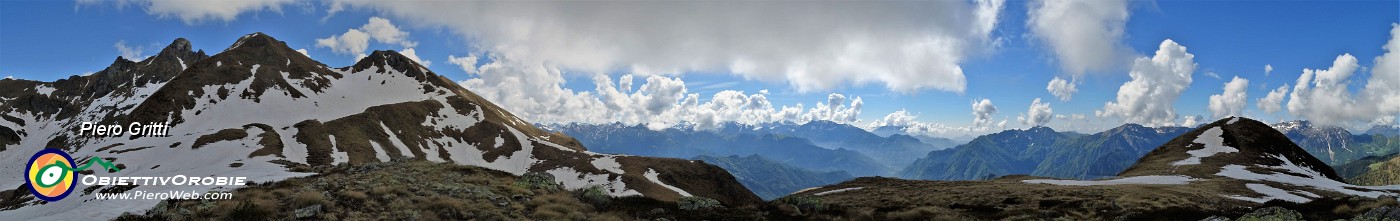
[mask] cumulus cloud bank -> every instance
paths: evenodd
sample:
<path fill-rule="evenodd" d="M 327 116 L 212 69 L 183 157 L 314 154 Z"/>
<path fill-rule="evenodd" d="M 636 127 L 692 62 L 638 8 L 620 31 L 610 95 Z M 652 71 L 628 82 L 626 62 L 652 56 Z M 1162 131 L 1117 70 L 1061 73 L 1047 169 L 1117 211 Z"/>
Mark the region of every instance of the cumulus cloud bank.
<path fill-rule="evenodd" d="M 993 121 L 992 114 L 996 114 L 997 109 L 992 103 L 989 99 L 981 99 L 973 102 L 971 106 L 973 111 L 972 113 L 974 116 L 974 127 L 986 127 L 991 126 Z"/>
<path fill-rule="evenodd" d="M 1246 105 L 1246 100 L 1248 83 L 1247 79 L 1236 76 L 1224 85 L 1224 90 L 1222 94 L 1217 94 L 1209 96 L 1208 110 L 1212 112 L 1212 117 L 1217 119 L 1229 116 L 1240 116 Z"/>
<path fill-rule="evenodd" d="M 1135 60 L 1129 74 L 1132 79 L 1120 86 L 1116 99 L 1105 104 L 1102 110 L 1094 111 L 1098 117 L 1115 117 L 1120 118 L 1129 123 L 1136 123 L 1152 126 L 1171 126 L 1178 116 L 1174 108 L 1175 102 L 1192 81 L 1192 75 L 1197 67 L 1193 54 L 1188 53 L 1186 47 L 1169 39 L 1162 42 L 1152 58 L 1142 57 Z"/>
<path fill-rule="evenodd" d="M 1269 92 L 1264 98 L 1260 98 L 1257 102 L 1257 107 L 1261 110 L 1267 113 L 1272 114 L 1278 112 L 1282 110 L 1281 106 L 1284 98 L 1287 95 L 1289 86 L 1285 84 Z"/>
<path fill-rule="evenodd" d="M 417 57 L 416 52 L 413 48 L 417 45 L 417 42 L 408 40 L 409 33 L 400 29 L 396 26 L 392 24 L 390 20 L 378 17 L 371 17 L 366 24 L 358 28 L 354 28 L 348 29 L 345 33 L 338 35 L 333 35 L 326 38 L 316 39 L 316 46 L 331 49 L 335 54 L 356 55 L 356 60 L 365 57 L 369 46 L 370 40 L 386 44 L 394 44 L 405 48 L 399 52 L 426 66 L 430 65 L 431 61 L 421 59 Z"/>
<path fill-rule="evenodd" d="M 227 22 L 235 20 L 239 15 L 249 12 L 256 12 L 265 10 L 280 13 L 283 5 L 295 3 L 295 0 L 259 0 L 217 1 L 193 1 L 171 0 L 120 0 L 116 1 L 96 0 L 78 0 L 79 5 L 93 5 L 109 3 L 114 3 L 119 9 L 131 6 L 139 7 L 145 10 L 147 14 L 163 18 L 176 18 L 189 25 L 200 24 L 206 21 L 214 20 Z"/>
<path fill-rule="evenodd" d="M 1386 122 L 1400 114 L 1400 53 L 1400 25 L 1392 24 L 1390 40 L 1381 48 L 1386 52 L 1375 58 L 1371 75 L 1364 87 L 1355 93 L 1348 89 L 1350 78 L 1361 69 L 1357 58 L 1349 54 L 1344 54 L 1337 57 L 1329 69 L 1304 69 L 1302 75 L 1298 78 L 1286 107 L 1290 114 L 1324 125 L 1346 125 L 1360 123 L 1377 123 Z"/>
<path fill-rule="evenodd" d="M 820 120 L 851 124 L 859 123 L 858 117 L 864 105 L 862 98 L 830 93 L 824 102 L 817 102 L 809 108 L 800 103 L 793 106 L 774 106 L 768 99 L 766 90 L 751 94 L 740 91 L 728 90 L 717 92 L 706 102 L 701 102 L 699 93 L 690 93 L 682 79 L 655 75 L 646 76 L 643 83 L 633 90 L 634 75 L 624 75 L 616 79 L 601 74 L 593 76 L 594 91 L 576 91 L 564 87 L 565 79 L 559 67 L 537 62 L 523 62 L 517 59 L 495 56 L 488 62 L 470 71 L 479 77 L 459 82 L 465 87 L 530 121 L 544 123 L 604 123 L 619 122 L 633 125 L 642 124 L 653 130 L 688 125 L 696 129 L 712 129 L 729 122 L 754 125 L 762 123 L 779 122 L 803 123 Z M 466 63 L 469 59 L 473 64 L 476 59 L 458 58 L 453 62 Z"/>
<path fill-rule="evenodd" d="M 805 2 L 801 4 L 761 1 L 601 2 L 488 1 L 484 2 L 394 2 L 359 0 L 331 1 L 330 13 L 353 9 L 369 9 L 427 26 L 443 27 L 481 45 L 480 49 L 506 57 L 543 62 L 565 69 L 592 72 L 626 71 L 639 74 L 684 73 L 695 71 L 727 71 L 750 79 L 786 82 L 799 91 L 810 92 L 852 84 L 882 84 L 893 91 L 910 92 L 928 89 L 963 92 L 966 86 L 966 78 L 960 65 L 967 57 L 995 41 L 991 36 L 1004 2 L 1000 0 L 887 2 Z"/>
<path fill-rule="evenodd" d="M 1089 71 L 1104 70 L 1113 66 L 1131 52 L 1121 42 L 1129 15 L 1128 2 L 1124 0 L 1065 0 L 1061 1 L 1045 0 L 1035 0 L 1028 4 L 1028 25 L 1033 35 L 1047 43 L 1049 47 L 1054 53 L 1064 71 L 1074 74 L 1081 74 Z"/>
<path fill-rule="evenodd" d="M 140 61 L 145 59 L 147 57 L 143 54 L 147 47 L 140 45 L 127 45 L 125 41 L 122 40 L 117 42 L 113 46 L 118 52 L 119 56 L 132 61 Z"/>
<path fill-rule="evenodd" d="M 1072 97 L 1078 90 L 1075 82 L 1065 80 L 1058 77 L 1054 77 L 1048 84 L 1046 89 L 1053 95 L 1060 99 L 1062 101 L 1069 101 Z"/>
<path fill-rule="evenodd" d="M 1049 103 L 1042 103 L 1040 98 L 1035 98 L 1026 113 L 1018 117 L 1018 121 L 1025 125 L 1032 125 L 1037 126 L 1046 125 L 1049 121 L 1053 119 L 1053 111 L 1051 108 Z"/>

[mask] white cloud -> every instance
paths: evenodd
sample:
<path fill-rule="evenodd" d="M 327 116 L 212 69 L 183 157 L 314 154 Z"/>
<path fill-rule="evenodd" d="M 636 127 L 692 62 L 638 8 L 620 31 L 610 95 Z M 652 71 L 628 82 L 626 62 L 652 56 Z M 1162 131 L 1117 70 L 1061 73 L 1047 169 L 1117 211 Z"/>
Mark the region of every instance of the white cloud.
<path fill-rule="evenodd" d="M 1272 68 L 1271 64 L 1266 64 L 1264 67 L 1264 71 L 1266 78 L 1273 70 L 1273 66 Z"/>
<path fill-rule="evenodd" d="M 1028 3 L 1028 12 L 1029 18 L 1027 22 L 1032 34 L 1047 43 L 1054 53 L 1064 71 L 1074 74 L 1081 74 L 1089 71 L 1104 70 L 1116 64 L 1130 52 L 1121 42 L 1129 15 L 1128 4 L 1126 0 L 1068 0 L 1062 1 L 1039 0 Z"/>
<path fill-rule="evenodd" d="M 356 63 L 361 60 L 367 57 L 367 54 L 364 53 L 360 53 L 356 55 L 356 56 L 352 61 L 352 63 Z"/>
<path fill-rule="evenodd" d="M 1288 85 L 1286 84 L 1276 89 L 1269 92 L 1264 98 L 1258 99 L 1257 104 L 1258 108 L 1265 112 L 1270 114 L 1278 112 L 1282 110 L 1282 103 L 1284 98 L 1288 92 Z"/>
<path fill-rule="evenodd" d="M 1202 117 L 1197 115 L 1190 115 L 1192 116 L 1188 116 L 1184 117 L 1184 121 L 1183 122 L 1180 126 L 1189 127 L 1194 127 L 1198 125 L 1202 119 Z"/>
<path fill-rule="evenodd" d="M 120 40 L 114 44 L 114 48 L 116 48 L 120 56 L 128 60 L 135 61 L 141 61 L 148 57 L 143 54 L 147 47 L 139 45 L 128 46 L 124 40 Z"/>
<path fill-rule="evenodd" d="M 1220 94 L 1211 95 L 1209 98 L 1208 108 L 1212 113 L 1212 117 L 1217 119 L 1232 116 L 1240 116 L 1246 106 L 1247 96 L 1248 80 L 1237 76 L 1224 85 L 1224 91 Z"/>
<path fill-rule="evenodd" d="M 1374 59 L 1374 65 L 1372 69 L 1372 75 L 1365 87 L 1363 91 L 1363 96 L 1368 98 L 1377 106 L 1383 117 L 1389 117 L 1393 118 L 1397 115 L 1400 115 L 1400 24 L 1392 24 L 1392 28 L 1390 32 L 1392 38 L 1382 47 L 1386 53 Z"/>
<path fill-rule="evenodd" d="M 1340 125 L 1356 119 L 1364 118 L 1375 112 L 1370 108 L 1364 107 L 1365 103 L 1358 103 L 1347 89 L 1348 80 L 1360 67 L 1356 58 L 1348 53 L 1337 57 L 1330 68 L 1324 70 L 1304 69 L 1302 74 L 1297 80 L 1287 106 L 1290 114 L 1324 125 Z"/>
<path fill-rule="evenodd" d="M 1400 60 L 1400 32 L 1400 25 L 1392 24 L 1390 40 L 1381 48 L 1386 52 L 1375 58 L 1371 74 L 1364 87 L 1354 94 L 1348 89 L 1350 78 L 1359 70 L 1365 70 L 1359 64 L 1358 59 L 1348 53 L 1337 57 L 1331 67 L 1324 70 L 1304 69 L 1294 88 L 1287 106 L 1290 114 L 1324 125 L 1355 126 L 1368 123 L 1381 122 L 1400 114 Z"/>
<path fill-rule="evenodd" d="M 303 48 L 301 49 L 297 49 L 296 51 L 300 53 L 309 58 L 310 57 L 309 52 L 307 49 Z"/>
<path fill-rule="evenodd" d="M 1053 111 L 1051 108 L 1049 103 L 1041 103 L 1041 98 L 1036 98 L 1030 106 L 1026 114 L 1018 117 L 1018 120 L 1024 125 L 1033 125 L 1038 126 L 1045 125 L 1053 119 Z"/>
<path fill-rule="evenodd" d="M 1097 122 L 1100 124 L 1096 124 L 1084 114 L 1079 114 L 1057 114 L 1053 116 L 1055 123 L 1048 123 L 1043 126 L 1048 126 L 1053 128 L 1058 131 L 1075 131 L 1083 133 L 1095 133 L 1101 131 L 1104 126 L 1111 127 L 1115 127 L 1121 125 L 1121 123 L 1113 122 Z"/>
<path fill-rule="evenodd" d="M 417 45 L 417 42 L 407 40 L 409 33 L 403 31 L 394 25 L 387 19 L 376 17 L 371 17 L 366 24 L 358 28 L 348 29 L 345 33 L 324 38 L 316 39 L 316 46 L 330 48 L 335 54 L 352 55 L 356 55 L 355 62 L 366 56 L 365 54 L 368 49 L 371 40 L 382 43 L 389 44 L 394 44 L 406 48 L 401 53 L 417 61 L 425 66 L 430 66 L 431 61 L 418 59 L 414 51 L 413 47 Z"/>
<path fill-rule="evenodd" d="M 477 69 L 476 66 L 478 59 L 475 54 L 470 54 L 464 57 L 457 57 L 449 54 L 448 61 L 450 64 L 454 64 L 460 67 L 465 73 L 470 74 L 476 74 Z"/>
<path fill-rule="evenodd" d="M 417 55 L 416 54 L 416 50 L 413 48 L 407 48 L 403 50 L 399 53 L 419 63 L 423 66 L 426 67 L 430 67 L 432 63 L 431 61 L 422 59 Z"/>
<path fill-rule="evenodd" d="M 1046 89 L 1053 95 L 1060 99 L 1062 101 L 1067 101 L 1071 100 L 1072 96 L 1077 92 L 1077 82 L 1067 81 L 1058 77 L 1054 77 L 1048 84 Z"/>
<path fill-rule="evenodd" d="M 1136 123 L 1152 126 L 1159 126 L 1172 125 L 1177 116 L 1174 106 L 1175 102 L 1183 91 L 1187 88 L 1192 80 L 1191 76 L 1198 64 L 1194 63 L 1194 55 L 1187 52 L 1187 48 L 1169 39 L 1161 43 L 1155 55 L 1151 58 L 1141 57 L 1135 60 L 1129 75 L 1133 79 L 1119 87 L 1116 101 L 1112 101 L 1105 104 L 1103 109 L 1095 112 L 1098 117 L 1118 117 L 1129 123 Z"/>
<path fill-rule="evenodd" d="M 768 90 L 761 90 L 755 94 L 746 94 L 740 91 L 727 90 L 714 93 L 708 102 L 700 102 L 700 94 L 690 93 L 681 79 L 654 75 L 647 76 L 646 81 L 634 91 L 630 90 L 633 75 L 624 75 L 618 78 L 618 84 L 605 75 L 595 75 L 592 79 L 596 87 L 591 91 L 576 91 L 562 87 L 566 82 L 559 67 L 539 62 L 529 62 L 492 55 L 490 62 L 477 67 L 475 71 L 479 77 L 460 82 L 466 88 L 532 122 L 547 123 L 602 123 L 619 122 L 630 125 L 643 124 L 652 129 L 661 129 L 681 125 L 692 125 L 696 129 L 713 129 L 724 123 L 733 122 L 751 125 L 770 122 L 783 122 L 804 123 L 816 120 L 823 120 L 851 124 L 859 123 L 858 117 L 864 104 L 862 98 L 830 93 L 826 102 L 819 102 L 804 111 L 804 104 L 776 107 L 768 100 Z M 450 57 L 461 64 L 471 59 Z"/>
<path fill-rule="evenodd" d="M 1208 76 L 1217 79 L 1222 79 L 1222 77 L 1218 75 L 1218 74 L 1213 71 L 1207 71 L 1203 74 L 1206 76 Z"/>
<path fill-rule="evenodd" d="M 997 109 L 988 98 L 974 101 L 971 105 L 973 111 L 972 113 L 974 116 L 974 127 L 986 127 L 991 125 L 993 120 L 991 115 L 996 113 Z"/>
<path fill-rule="evenodd" d="M 952 137 L 981 134 L 998 131 L 1006 128 L 1004 120 L 995 126 L 990 128 L 992 120 L 987 120 L 987 126 L 980 127 L 974 126 L 951 126 L 943 124 L 918 121 L 916 115 L 912 114 L 906 110 L 902 109 L 888 114 L 885 117 L 874 120 L 865 125 L 864 129 L 871 130 L 880 127 L 888 126 L 901 128 L 905 134 L 938 137 Z M 1078 120 L 1084 120 L 1084 115 L 1078 115 Z"/>
<path fill-rule="evenodd" d="M 350 55 L 355 54 L 362 54 L 368 49 L 369 39 L 369 35 L 366 33 L 357 29 L 349 29 L 344 34 L 338 35 L 333 35 L 327 38 L 316 39 L 316 46 L 330 48 L 333 53 Z"/>
<path fill-rule="evenodd" d="M 396 44 L 406 48 L 412 48 L 416 46 L 417 42 L 407 40 L 409 33 L 401 30 L 390 22 L 388 19 L 377 17 L 371 17 L 368 22 L 359 29 L 363 31 L 376 41 L 388 44 Z"/>
<path fill-rule="evenodd" d="M 1393 126 L 1396 125 L 1396 120 L 1397 116 L 1389 115 L 1391 116 L 1382 116 L 1370 122 L 1370 125 L 1389 125 Z"/>
<path fill-rule="evenodd" d="M 878 119 L 872 122 L 868 126 L 868 128 L 874 128 L 886 126 L 902 127 L 906 127 L 918 124 L 917 117 L 916 115 L 910 114 L 906 109 L 902 109 L 886 115 L 885 117 Z"/>
<path fill-rule="evenodd" d="M 371 10 L 424 26 L 445 28 L 499 56 L 546 62 L 565 69 L 594 73 L 624 71 L 646 75 L 662 73 L 680 74 L 708 71 L 727 71 L 751 80 L 781 81 L 802 92 L 814 92 L 846 85 L 880 84 L 894 91 L 911 92 L 928 89 L 963 92 L 966 86 L 966 78 L 960 65 L 969 55 L 983 51 L 994 41 L 991 36 L 1004 2 L 1000 0 L 892 2 L 807 2 L 801 3 L 756 1 L 605 2 L 537 1 L 441 2 L 395 2 L 360 0 L 344 0 L 331 2 L 330 14 L 353 9 Z"/>
<path fill-rule="evenodd" d="M 283 5 L 296 3 L 296 0 L 275 0 L 201 1 L 167 0 L 121 0 L 115 1 L 93 0 L 78 0 L 79 5 L 95 5 L 109 3 L 113 3 L 120 9 L 132 5 L 143 8 L 147 14 L 156 16 L 161 19 L 176 17 L 188 25 L 200 24 L 206 21 L 213 20 L 228 22 L 235 20 L 240 15 L 246 13 L 254 13 L 265 10 L 280 13 Z"/>
<path fill-rule="evenodd" d="M 563 88 L 564 80 L 562 73 L 557 67 L 537 62 L 529 62 L 516 59 L 497 58 L 492 62 L 477 67 L 477 77 L 460 82 L 464 87 L 491 101 L 495 102 L 518 116 L 533 122 L 547 123 L 554 122 L 573 122 L 596 123 L 608 122 L 608 118 L 601 111 L 603 103 L 591 92 L 575 92 L 571 89 Z"/>

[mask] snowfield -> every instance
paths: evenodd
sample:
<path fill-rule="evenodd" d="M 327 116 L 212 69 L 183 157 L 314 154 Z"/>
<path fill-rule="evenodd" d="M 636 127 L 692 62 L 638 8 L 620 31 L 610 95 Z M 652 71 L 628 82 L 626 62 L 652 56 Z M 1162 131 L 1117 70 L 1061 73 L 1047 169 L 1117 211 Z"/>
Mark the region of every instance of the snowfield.
<path fill-rule="evenodd" d="M 1396 190 L 1400 190 L 1400 185 L 1390 186 L 1359 186 L 1348 184 L 1330 179 L 1315 171 L 1297 165 L 1283 156 L 1273 155 L 1272 157 L 1284 162 L 1278 166 L 1257 165 L 1257 166 L 1276 170 L 1281 172 L 1262 174 L 1249 171 L 1243 165 L 1226 165 L 1217 175 L 1241 180 L 1274 182 L 1298 186 L 1310 187 L 1321 190 L 1326 190 L 1344 194 L 1374 198 L 1386 195 L 1397 196 Z M 1297 199 L 1290 193 L 1286 194 L 1267 188 L 1257 186 L 1249 188 L 1271 199 Z M 1305 193 L 1313 198 L 1320 197 L 1315 194 Z M 1303 202 L 1312 201 L 1306 198 L 1297 200 Z M 1302 177 L 1289 174 L 1287 173 L 1302 174 Z"/>
<path fill-rule="evenodd" d="M 648 168 L 647 172 L 643 174 L 648 180 L 658 185 L 674 191 L 679 194 L 685 197 L 691 197 L 692 195 L 684 190 L 683 189 L 666 184 L 658 179 L 659 173 L 654 170 L 655 169 Z"/>
<path fill-rule="evenodd" d="M 852 187 L 848 188 L 845 188 L 833 190 L 825 191 L 813 194 L 813 195 L 820 196 L 837 193 L 849 191 L 856 190 L 864 189 L 866 187 Z"/>
<path fill-rule="evenodd" d="M 1213 127 L 1198 135 L 1198 136 L 1193 142 L 1204 146 L 1203 148 L 1189 151 L 1186 152 L 1191 155 L 1189 158 L 1171 163 L 1175 166 L 1188 165 L 1196 165 L 1201 163 L 1201 158 L 1209 157 L 1221 153 L 1234 153 L 1239 151 L 1236 148 L 1224 145 L 1223 130 L 1219 127 Z"/>

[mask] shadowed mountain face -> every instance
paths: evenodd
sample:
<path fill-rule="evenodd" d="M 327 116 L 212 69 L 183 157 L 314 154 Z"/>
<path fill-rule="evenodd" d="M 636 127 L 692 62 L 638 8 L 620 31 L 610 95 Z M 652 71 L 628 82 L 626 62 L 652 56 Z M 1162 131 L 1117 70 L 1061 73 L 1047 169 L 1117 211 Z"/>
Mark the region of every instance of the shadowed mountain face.
<path fill-rule="evenodd" d="M 331 68 L 287 47 L 284 43 L 260 32 L 242 37 L 225 50 L 212 56 L 190 51 L 189 42 L 179 38 L 159 54 L 137 63 L 119 58 L 111 67 L 89 76 L 77 76 L 53 82 L 0 79 L 0 162 L 22 162 L 43 147 L 62 148 L 80 162 L 95 156 L 110 160 L 125 169 L 108 176 L 242 176 L 259 183 L 311 175 L 305 168 L 339 164 L 361 164 L 403 158 L 477 166 L 517 175 L 532 173 L 553 176 L 566 190 L 598 186 L 605 194 L 615 196 L 641 196 L 671 202 L 687 196 L 707 197 L 726 205 L 744 205 L 761 201 L 722 168 L 692 160 L 599 154 L 590 152 L 568 135 L 546 132 L 394 51 L 377 51 L 350 67 Z M 0 193 L 0 214 L 17 219 L 41 217 L 57 219 L 110 218 L 125 212 L 139 213 L 155 205 L 157 200 L 92 200 L 96 192 L 160 192 L 171 190 L 169 186 L 80 186 L 68 199 L 39 205 L 29 194 L 19 169 L 23 164 L 1 164 L 0 186 L 11 188 Z M 103 137 L 77 134 L 77 125 L 84 121 L 111 124 L 169 122 L 170 136 L 137 136 Z M 213 186 L 194 186 L 181 191 L 206 191 Z M 54 211 L 74 211 L 81 207 L 86 213 L 59 213 Z"/>
<path fill-rule="evenodd" d="M 998 175 L 1017 174 L 1028 174 L 1034 171 L 1055 143 L 1065 139 L 1069 139 L 1070 135 L 1059 133 L 1048 127 L 1035 127 L 1025 130 L 1009 130 L 979 137 L 966 144 L 951 149 L 929 152 L 926 157 L 919 159 L 900 173 L 900 177 L 915 179 L 944 180 L 958 180 L 987 179 Z"/>
<path fill-rule="evenodd" d="M 1113 176 L 1129 166 L 1137 159 L 1159 145 L 1185 132 L 1187 128 L 1173 127 L 1149 128 L 1134 124 L 1126 124 L 1117 128 L 1090 135 L 1057 132 L 1045 127 L 1038 127 L 1027 130 L 1010 130 L 977 138 L 971 142 L 952 149 L 931 152 L 901 172 L 900 176 L 913 179 L 958 180 L 987 179 L 1002 175 L 1023 174 L 1061 178 L 1087 179 Z"/>
<path fill-rule="evenodd" d="M 1376 186 L 1387 185 L 1400 185 L 1400 154 L 1394 154 L 1386 156 L 1372 156 L 1353 161 L 1335 168 L 1340 176 L 1346 178 L 1349 183 L 1360 185 Z"/>
<path fill-rule="evenodd" d="M 1046 157 L 1031 174 L 1037 176 L 1077 179 L 1095 179 L 1113 176 L 1131 166 L 1133 162 L 1155 148 L 1180 135 L 1191 129 L 1183 127 L 1168 127 L 1150 128 L 1135 124 L 1126 124 L 1119 127 L 1095 134 L 1076 137 L 1057 143 L 1050 149 Z"/>
<path fill-rule="evenodd" d="M 725 157 L 703 156 L 693 158 L 724 168 L 732 174 L 749 189 L 766 200 L 771 200 L 804 189 L 822 186 L 848 180 L 854 177 L 844 171 L 819 172 L 798 168 L 769 160 L 757 155 L 753 155 L 742 157 L 735 155 Z"/>

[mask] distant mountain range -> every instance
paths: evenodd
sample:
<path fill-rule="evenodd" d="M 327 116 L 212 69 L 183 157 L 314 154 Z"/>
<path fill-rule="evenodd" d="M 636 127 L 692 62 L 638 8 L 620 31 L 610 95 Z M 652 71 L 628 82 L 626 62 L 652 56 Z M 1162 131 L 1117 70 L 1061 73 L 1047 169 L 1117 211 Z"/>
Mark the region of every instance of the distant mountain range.
<path fill-rule="evenodd" d="M 1324 220 L 1355 218 L 1381 219 L 1394 216 L 1393 197 L 1400 196 L 1400 190 L 1393 186 L 1373 187 L 1348 184 L 1329 166 L 1291 141 L 1282 133 L 1259 121 L 1234 117 L 1219 120 L 1193 129 L 1174 128 L 1145 129 L 1141 127 L 1122 127 L 1094 135 L 1070 136 L 1044 128 L 1006 131 L 982 137 L 959 148 L 975 148 L 982 151 L 962 153 L 990 154 L 1014 161 L 1004 163 L 1026 165 L 1023 160 L 1043 153 L 1048 140 L 1060 143 L 1091 143 L 1096 140 L 1114 140 L 1135 141 L 1135 145 L 1154 140 L 1158 137 L 1111 138 L 1131 134 L 1179 134 L 1152 148 L 1116 176 L 1093 180 L 1063 179 L 1048 179 L 1032 176 L 1005 176 L 983 181 L 933 181 L 867 177 L 802 191 L 785 197 L 780 202 L 822 202 L 828 209 L 812 214 L 800 214 L 803 219 L 836 219 L 862 213 L 875 220 L 914 219 L 998 220 L 1010 219 L 1121 220 L 1213 220 L 1257 214 L 1302 213 L 1295 219 Z M 998 147 L 1024 145 L 1031 151 L 999 152 Z M 982 166 L 990 163 L 974 161 L 953 161 L 963 163 L 955 166 Z M 883 211 L 868 214 L 860 211 Z"/>
<path fill-rule="evenodd" d="M 584 124 L 552 125 L 547 127 L 578 139 L 582 143 L 590 146 L 592 151 L 604 153 L 683 158 L 692 158 L 702 156 L 757 155 L 769 160 L 812 171 L 845 171 L 855 176 L 887 176 L 893 173 L 894 169 L 860 152 L 843 148 L 829 149 L 818 146 L 805 138 L 761 133 L 724 133 L 717 131 L 671 128 L 657 131 L 641 126 L 629 126 L 615 123 L 602 125 Z"/>
<path fill-rule="evenodd" d="M 1375 125 L 1366 131 L 1364 134 L 1378 135 L 1391 136 L 1400 136 L 1400 125 Z"/>
<path fill-rule="evenodd" d="M 1031 174 L 1045 157 L 1050 147 L 1062 140 L 1069 139 L 1070 135 L 1059 133 L 1047 127 L 1034 127 L 1024 130 L 1014 129 L 986 135 L 977 138 L 968 143 L 946 150 L 930 152 L 899 173 L 899 177 L 914 179 L 947 180 L 965 180 L 994 178 L 998 175 L 1019 174 Z"/>
<path fill-rule="evenodd" d="M 1059 132 L 1047 127 L 1035 127 L 1025 130 L 1009 130 L 980 137 L 969 143 L 951 149 L 932 152 L 901 172 L 900 177 L 915 179 L 946 180 L 968 180 L 993 178 L 1001 175 L 1024 174 L 1061 178 L 1086 179 L 1113 176 L 1129 166 L 1137 159 L 1158 145 L 1189 130 L 1183 127 L 1150 128 L 1135 124 L 1127 124 L 1110 130 L 1090 135 Z"/>
<path fill-rule="evenodd" d="M 1024 130 L 1016 129 L 980 136 L 967 143 L 951 147 L 944 147 L 957 142 L 949 139 L 905 135 L 900 127 L 880 127 L 869 131 L 849 125 L 825 121 L 814 121 L 806 124 L 774 123 L 757 125 L 727 124 L 717 130 L 699 131 L 683 128 L 673 128 L 661 131 L 651 131 L 639 126 L 626 127 L 619 125 L 584 125 L 554 126 L 569 129 L 562 132 L 573 135 L 600 152 L 672 157 L 693 157 L 702 155 L 755 154 L 800 168 L 816 171 L 846 171 L 855 176 L 893 176 L 912 179 L 947 180 L 976 180 L 1016 174 L 1072 179 L 1092 179 L 1113 176 L 1127 168 L 1147 152 L 1192 128 L 1180 127 L 1146 127 L 1135 124 L 1127 124 L 1105 131 L 1089 135 L 1072 132 L 1059 132 L 1047 127 L 1036 127 Z M 1292 121 L 1271 125 L 1307 151 L 1330 165 L 1338 165 L 1365 157 L 1392 154 L 1400 149 L 1400 136 L 1388 136 L 1380 134 L 1353 135 L 1339 127 L 1316 127 L 1306 121 Z M 854 151 L 864 156 L 830 157 L 841 167 L 825 167 L 833 163 L 817 162 L 795 156 L 842 155 L 838 153 L 812 154 L 831 151 Z M 755 147 L 740 151 L 725 148 L 738 146 Z M 626 132 L 614 134 L 617 128 L 627 128 Z M 916 154 L 923 156 L 905 163 Z M 887 173 L 885 167 L 898 173 Z M 809 146 L 824 147 L 827 151 Z M 869 166 L 877 163 L 884 167 Z M 796 139 L 781 142 L 785 138 Z"/>
<path fill-rule="evenodd" d="M 786 123 L 770 123 L 754 126 L 733 123 L 725 124 L 718 132 L 727 133 L 770 134 L 803 138 L 809 140 L 815 145 L 830 149 L 848 149 L 860 152 L 875 159 L 892 168 L 902 168 L 907 166 L 920 156 L 931 151 L 950 148 L 959 143 L 947 139 L 928 137 L 922 139 L 902 134 L 891 134 L 883 136 L 852 125 L 827 121 L 812 121 L 804 124 Z M 931 142 L 927 144 L 924 140 Z"/>
<path fill-rule="evenodd" d="M 1375 126 L 1365 134 L 1355 135 L 1343 128 L 1335 126 L 1318 126 L 1306 121 L 1289 121 L 1274 124 L 1270 126 L 1279 131 L 1311 154 L 1322 160 L 1329 165 L 1337 166 L 1369 156 L 1383 156 L 1400 152 L 1400 135 L 1388 134 L 1385 126 Z"/>

